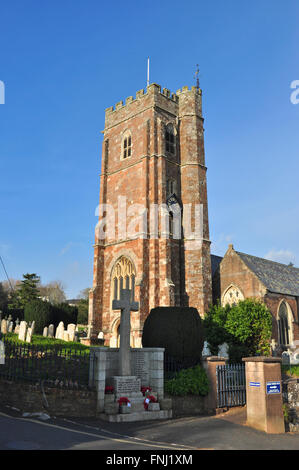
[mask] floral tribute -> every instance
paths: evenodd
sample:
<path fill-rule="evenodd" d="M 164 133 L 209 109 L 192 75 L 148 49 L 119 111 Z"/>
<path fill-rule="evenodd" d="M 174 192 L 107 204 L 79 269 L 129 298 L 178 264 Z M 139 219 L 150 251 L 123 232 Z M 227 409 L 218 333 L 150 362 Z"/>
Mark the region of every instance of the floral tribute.
<path fill-rule="evenodd" d="M 151 395 L 149 395 L 145 398 L 144 402 L 144 406 L 145 410 L 148 410 L 148 407 L 149 403 L 156 403 L 157 401 L 155 397 Z"/>
<path fill-rule="evenodd" d="M 130 400 L 126 397 L 120 397 L 118 401 L 119 405 L 122 406 L 129 406 L 130 408 L 131 404 Z"/>
<path fill-rule="evenodd" d="M 153 390 L 148 386 L 143 386 L 142 388 L 141 386 L 141 391 L 144 397 L 145 395 L 146 397 L 147 392 L 151 392 Z"/>
<path fill-rule="evenodd" d="M 106 386 L 105 389 L 105 394 L 113 394 L 114 388 L 113 386 Z"/>

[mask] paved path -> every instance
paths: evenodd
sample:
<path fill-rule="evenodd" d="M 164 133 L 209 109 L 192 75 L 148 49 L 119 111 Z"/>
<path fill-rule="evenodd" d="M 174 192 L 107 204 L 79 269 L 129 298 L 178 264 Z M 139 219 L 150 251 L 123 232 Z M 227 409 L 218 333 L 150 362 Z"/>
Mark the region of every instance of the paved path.
<path fill-rule="evenodd" d="M 171 450 L 175 452 L 180 451 L 192 451 L 204 449 L 219 450 L 299 450 L 299 435 L 288 433 L 277 435 L 269 435 L 246 426 L 244 420 L 244 409 L 241 413 L 234 411 L 221 415 L 209 417 L 197 417 L 183 418 L 164 421 L 155 421 L 139 423 L 108 423 L 93 419 L 52 419 L 44 421 L 34 418 L 24 418 L 17 414 L 10 411 L 0 412 L 0 449 L 33 449 L 54 450 L 59 449 L 82 450 L 148 450 L 152 451 Z"/>

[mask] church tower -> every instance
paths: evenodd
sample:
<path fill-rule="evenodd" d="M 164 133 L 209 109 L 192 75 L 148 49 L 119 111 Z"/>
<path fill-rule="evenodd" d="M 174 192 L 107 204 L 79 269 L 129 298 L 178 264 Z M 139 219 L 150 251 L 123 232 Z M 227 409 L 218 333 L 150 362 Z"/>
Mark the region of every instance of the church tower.
<path fill-rule="evenodd" d="M 96 338 L 99 332 L 103 332 L 106 344 L 117 348 L 120 311 L 112 311 L 112 300 L 119 298 L 120 288 L 130 288 L 134 293 L 134 298 L 140 305 L 139 311 L 131 313 L 131 347 L 140 347 L 144 321 L 152 308 L 159 306 L 188 306 L 197 308 L 202 317 L 212 301 L 210 247 L 203 128 L 201 90 L 197 87 L 185 87 L 174 94 L 156 84 L 151 84 L 144 90 L 138 91 L 135 99 L 131 97 L 106 110 L 102 157 L 99 216 L 94 247 L 94 276 L 89 305 L 89 323 L 91 327 L 91 339 Z"/>

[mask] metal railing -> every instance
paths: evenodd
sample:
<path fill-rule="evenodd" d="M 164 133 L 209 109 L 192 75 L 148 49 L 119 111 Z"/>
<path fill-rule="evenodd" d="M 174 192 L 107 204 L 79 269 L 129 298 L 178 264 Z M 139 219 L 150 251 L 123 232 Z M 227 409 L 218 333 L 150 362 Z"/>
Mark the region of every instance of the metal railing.
<path fill-rule="evenodd" d="M 22 344 L 14 343 L 2 337 L 5 349 L 5 363 L 0 365 L 0 377 L 10 380 L 21 380 L 35 383 L 42 380 L 47 382 L 47 385 L 66 388 L 84 388 L 88 386 L 89 366 L 89 350 L 85 350 L 57 345 L 53 347 L 28 344 Z"/>
<path fill-rule="evenodd" d="M 219 408 L 226 407 L 242 406 L 246 404 L 246 389 L 245 364 L 228 364 L 221 366 L 216 366 L 216 373 L 217 395 L 217 405 Z"/>
<path fill-rule="evenodd" d="M 164 353 L 164 378 L 167 379 L 171 379 L 181 370 L 196 366 L 196 365 L 201 363 L 198 359 L 191 358 L 187 358 L 189 357 L 179 360 L 174 358 L 170 356 L 166 353 Z"/>

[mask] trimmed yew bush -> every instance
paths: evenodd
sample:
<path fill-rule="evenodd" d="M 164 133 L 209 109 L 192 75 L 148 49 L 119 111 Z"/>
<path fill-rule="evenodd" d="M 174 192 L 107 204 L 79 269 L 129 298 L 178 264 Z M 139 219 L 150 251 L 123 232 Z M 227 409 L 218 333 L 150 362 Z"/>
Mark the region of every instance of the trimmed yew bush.
<path fill-rule="evenodd" d="M 187 307 L 158 307 L 152 309 L 144 324 L 142 340 L 143 347 L 160 347 L 165 348 L 165 352 L 170 356 L 177 360 L 184 361 L 192 360 L 192 363 L 200 362 L 203 345 L 203 328 L 200 316 L 198 312 L 195 308 Z"/>

